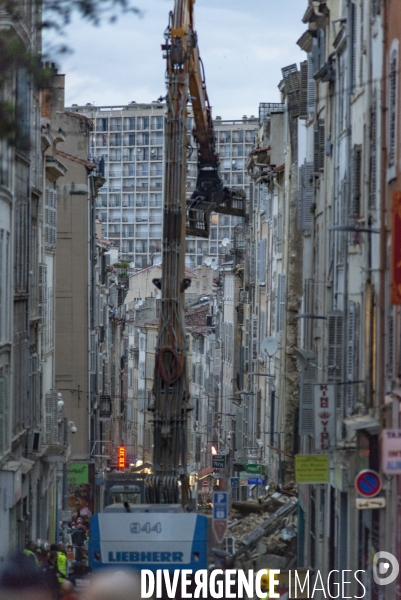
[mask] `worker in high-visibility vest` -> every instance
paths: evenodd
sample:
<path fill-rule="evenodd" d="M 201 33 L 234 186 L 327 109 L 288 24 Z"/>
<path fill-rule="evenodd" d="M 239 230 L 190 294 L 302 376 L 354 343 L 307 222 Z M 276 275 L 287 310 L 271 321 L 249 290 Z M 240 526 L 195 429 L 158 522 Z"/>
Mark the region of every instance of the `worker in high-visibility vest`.
<path fill-rule="evenodd" d="M 60 576 L 59 574 L 58 580 L 60 584 L 66 580 L 67 576 L 68 562 L 65 547 L 63 543 L 59 543 L 57 549 L 57 565 L 58 569 Z"/>
<path fill-rule="evenodd" d="M 27 547 L 23 550 L 23 554 L 28 557 L 31 558 L 34 563 L 36 567 L 39 567 L 39 561 L 35 551 L 36 551 L 37 546 L 35 542 L 33 541 L 29 541 L 26 546 Z"/>

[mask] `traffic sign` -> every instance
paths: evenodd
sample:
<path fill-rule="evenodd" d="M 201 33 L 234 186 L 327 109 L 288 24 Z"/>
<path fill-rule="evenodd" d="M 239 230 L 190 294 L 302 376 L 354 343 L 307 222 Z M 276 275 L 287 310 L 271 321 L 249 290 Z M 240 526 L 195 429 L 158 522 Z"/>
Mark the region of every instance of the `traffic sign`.
<path fill-rule="evenodd" d="M 368 498 L 372 498 L 376 496 L 381 491 L 382 483 L 379 475 L 375 470 L 367 469 L 360 472 L 356 477 L 355 481 L 355 485 L 356 489 L 361 496 Z"/>
<path fill-rule="evenodd" d="M 213 492 L 213 518 L 218 520 L 223 519 L 227 519 L 228 515 L 228 496 L 227 492 Z"/>
<path fill-rule="evenodd" d="M 262 477 L 255 477 L 253 478 L 249 478 L 248 481 L 248 485 L 260 485 L 264 483 L 264 481 Z"/>
<path fill-rule="evenodd" d="M 221 543 L 226 533 L 228 522 L 227 520 L 228 516 L 228 492 L 213 492 L 213 529 L 217 539 Z"/>
<path fill-rule="evenodd" d="M 212 458 L 212 468 L 223 469 L 225 468 L 226 464 L 226 456 L 224 455 L 213 455 Z"/>
<path fill-rule="evenodd" d="M 202 483 L 202 487 L 206 488 L 210 486 L 209 485 L 207 481 L 203 481 Z"/>
<path fill-rule="evenodd" d="M 217 539 L 220 544 L 223 540 L 226 532 L 228 524 L 226 519 L 221 519 L 223 520 L 213 520 L 213 529 Z"/>
<path fill-rule="evenodd" d="M 238 488 L 239 486 L 239 478 L 237 477 L 231 477 L 231 488 Z"/>
<path fill-rule="evenodd" d="M 258 475 L 262 474 L 262 465 L 251 463 L 246 465 L 245 469 L 247 473 L 252 474 Z"/>
<path fill-rule="evenodd" d="M 386 499 L 383 497 L 378 497 L 376 498 L 357 498 L 356 501 L 356 507 L 358 510 L 367 509 L 373 509 L 384 508 L 386 505 Z"/>

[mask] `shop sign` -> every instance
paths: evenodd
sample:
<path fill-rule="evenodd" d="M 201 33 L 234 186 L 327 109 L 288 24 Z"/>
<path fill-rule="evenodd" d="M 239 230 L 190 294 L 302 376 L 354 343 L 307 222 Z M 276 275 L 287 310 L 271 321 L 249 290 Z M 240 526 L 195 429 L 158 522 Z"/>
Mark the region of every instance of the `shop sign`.
<path fill-rule="evenodd" d="M 255 474 L 257 475 L 262 474 L 262 465 L 251 463 L 249 464 L 247 464 L 245 468 L 246 472 L 250 474 Z"/>
<path fill-rule="evenodd" d="M 87 463 L 72 463 L 68 465 L 68 485 L 74 485 L 89 484 L 89 471 Z"/>
<path fill-rule="evenodd" d="M 382 434 L 382 469 L 384 473 L 394 475 L 401 474 L 401 429 L 383 429 Z"/>
<path fill-rule="evenodd" d="M 314 386 L 314 430 L 315 451 L 326 451 L 335 446 L 335 417 L 336 413 L 335 402 L 335 386 L 332 384 L 319 384 Z"/>
<path fill-rule="evenodd" d="M 325 483 L 329 483 L 329 454 L 323 454 L 321 455 L 295 455 L 295 476 L 297 484 L 303 483 L 306 484 Z"/>

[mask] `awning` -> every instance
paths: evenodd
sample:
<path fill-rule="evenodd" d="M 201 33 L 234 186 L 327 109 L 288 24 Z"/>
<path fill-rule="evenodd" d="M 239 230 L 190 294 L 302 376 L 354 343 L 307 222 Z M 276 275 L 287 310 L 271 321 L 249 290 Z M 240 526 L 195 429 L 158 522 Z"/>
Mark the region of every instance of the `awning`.
<path fill-rule="evenodd" d="M 208 476 L 213 472 L 213 468 L 211 467 L 205 467 L 198 472 L 198 480 L 199 480 L 203 479 Z"/>
<path fill-rule="evenodd" d="M 25 475 L 30 471 L 35 464 L 35 461 L 30 460 L 22 457 L 18 460 L 20 461 L 21 465 L 22 474 Z"/>
<path fill-rule="evenodd" d="M 358 415 L 344 419 L 344 424 L 348 427 L 353 431 L 356 431 L 364 429 L 369 430 L 379 430 L 379 424 L 377 419 L 371 415 L 367 414 L 368 415 Z"/>

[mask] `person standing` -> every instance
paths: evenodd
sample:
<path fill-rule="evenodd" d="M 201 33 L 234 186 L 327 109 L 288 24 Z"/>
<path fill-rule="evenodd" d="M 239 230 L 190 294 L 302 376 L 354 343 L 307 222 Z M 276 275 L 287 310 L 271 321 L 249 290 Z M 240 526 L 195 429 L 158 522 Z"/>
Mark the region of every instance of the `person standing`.
<path fill-rule="evenodd" d="M 37 568 L 39 568 L 39 561 L 36 554 L 36 548 L 37 546 L 35 542 L 31 540 L 26 544 L 26 548 L 23 550 L 23 554 L 32 560 Z"/>

